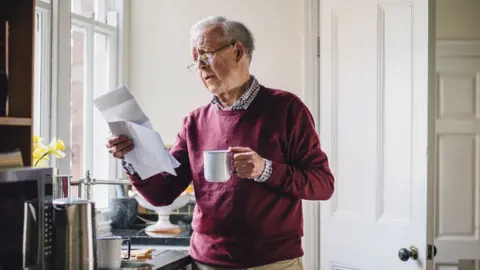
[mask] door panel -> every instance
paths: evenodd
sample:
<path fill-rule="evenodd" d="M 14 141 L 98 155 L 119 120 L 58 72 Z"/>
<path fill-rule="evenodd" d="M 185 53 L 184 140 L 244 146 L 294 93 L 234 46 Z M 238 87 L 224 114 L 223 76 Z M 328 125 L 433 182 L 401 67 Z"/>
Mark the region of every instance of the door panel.
<path fill-rule="evenodd" d="M 330 155 L 331 165 L 336 177 L 336 192 L 331 200 L 322 204 L 321 239 L 321 250 L 322 270 L 333 269 L 383 270 L 388 269 L 426 269 L 427 223 L 427 153 L 428 131 L 428 0 L 403 1 L 345 0 L 321 0 L 320 28 L 321 44 L 321 106 L 320 129 L 323 146 Z M 408 248 L 412 245 L 418 247 L 420 255 L 418 260 L 400 261 L 398 253 L 401 248 Z"/>
<path fill-rule="evenodd" d="M 435 244 L 439 251 L 435 259 L 435 263 L 438 269 L 448 269 L 447 266 L 457 270 L 458 259 L 478 259 L 480 247 L 480 202 L 478 194 L 480 194 L 480 144 L 480 41 L 437 41 L 436 111 L 436 118 L 435 133 L 436 137 L 435 174 L 436 183 L 435 194 L 436 209 Z"/>

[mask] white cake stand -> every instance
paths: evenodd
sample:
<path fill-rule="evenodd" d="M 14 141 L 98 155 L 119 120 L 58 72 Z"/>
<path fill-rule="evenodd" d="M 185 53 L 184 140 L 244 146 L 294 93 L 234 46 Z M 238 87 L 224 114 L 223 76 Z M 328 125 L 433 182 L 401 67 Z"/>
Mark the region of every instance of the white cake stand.
<path fill-rule="evenodd" d="M 174 211 L 187 205 L 193 196 L 187 193 L 181 195 L 171 204 L 167 206 L 157 207 L 150 204 L 142 195 L 136 192 L 133 196 L 138 202 L 141 206 L 147 209 L 154 211 L 158 214 L 158 221 L 146 227 L 145 231 L 147 235 L 151 236 L 164 237 L 174 237 L 181 232 L 181 228 L 177 225 L 170 222 L 170 214 Z"/>

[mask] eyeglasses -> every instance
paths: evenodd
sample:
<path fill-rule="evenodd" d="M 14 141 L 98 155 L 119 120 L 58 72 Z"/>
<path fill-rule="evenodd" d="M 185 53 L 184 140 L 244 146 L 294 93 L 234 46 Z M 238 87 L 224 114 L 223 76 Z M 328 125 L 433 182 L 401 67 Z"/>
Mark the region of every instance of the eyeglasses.
<path fill-rule="evenodd" d="M 215 50 L 209 52 L 205 52 L 197 57 L 197 60 L 193 63 L 187 66 L 188 70 L 192 72 L 196 72 L 198 69 L 199 64 L 205 65 L 207 66 L 209 65 L 211 60 L 217 52 L 218 52 L 228 47 L 236 44 L 236 41 L 233 41 Z"/>

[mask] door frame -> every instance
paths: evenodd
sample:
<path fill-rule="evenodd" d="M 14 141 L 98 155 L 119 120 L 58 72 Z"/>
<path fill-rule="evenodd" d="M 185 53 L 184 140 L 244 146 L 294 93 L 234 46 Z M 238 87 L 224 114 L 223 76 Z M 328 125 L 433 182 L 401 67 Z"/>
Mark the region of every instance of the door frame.
<path fill-rule="evenodd" d="M 319 133 L 320 105 L 320 57 L 319 53 L 320 29 L 320 0 L 304 0 L 304 63 L 304 96 L 303 100 L 308 107 L 314 119 L 316 127 L 317 133 Z M 320 269 L 320 201 L 303 201 L 304 231 L 303 245 L 304 253 L 303 261 L 305 269 Z"/>
<path fill-rule="evenodd" d="M 465 57 L 466 59 L 470 57 L 480 57 L 480 40 L 476 39 L 469 40 L 467 39 L 439 39 L 435 41 L 436 47 L 436 59 L 440 58 L 461 57 Z M 435 169 L 436 174 L 434 180 L 435 178 L 435 199 L 434 201 L 435 213 L 437 213 L 439 209 L 438 209 L 440 200 L 438 191 L 439 183 L 438 165 L 439 151 L 438 138 L 436 138 L 437 142 L 433 154 L 436 160 Z M 434 215 L 435 228 L 434 233 L 434 238 L 433 243 L 437 245 L 437 237 L 439 222 L 441 222 L 439 216 Z M 438 103 L 439 91 L 438 78 L 435 78 L 437 83 L 435 91 L 435 99 Z M 448 259 L 444 260 L 439 263 L 443 265 L 450 263 Z M 475 257 L 465 257 L 462 253 L 463 259 L 475 259 Z M 437 73 L 439 66 L 435 66 Z M 437 102 L 437 111 L 439 105 Z"/>
<path fill-rule="evenodd" d="M 319 125 L 320 115 L 320 14 L 320 0 L 304 0 L 305 27 L 304 34 L 304 101 L 310 110 L 315 121 L 317 133 L 320 133 Z M 427 169 L 427 224 L 427 244 L 434 245 L 434 230 L 435 210 L 434 206 L 435 172 L 435 92 L 436 22 L 436 0 L 428 0 L 429 12 L 429 37 L 429 65 L 428 94 L 429 98 L 428 105 L 428 146 L 426 150 L 426 155 L 428 156 Z M 321 245 L 320 236 L 320 202 L 316 201 L 303 201 L 304 227 L 304 231 L 303 246 L 305 253 L 303 260 L 305 269 L 319 269 L 321 264 L 320 251 Z M 427 269 L 433 269 L 433 261 L 429 261 L 427 265 Z"/>
<path fill-rule="evenodd" d="M 428 65 L 428 116 L 428 145 L 426 150 L 427 152 L 427 206 L 427 221 L 426 225 L 427 244 L 434 247 L 435 231 L 435 198 L 436 178 L 435 167 L 436 136 L 435 132 L 436 108 L 436 32 L 436 0 L 429 0 L 428 11 L 429 20 L 428 33 L 428 39 L 429 43 L 428 48 L 429 52 L 428 53 L 429 58 Z M 427 262 L 427 270 L 434 269 L 434 258 Z"/>

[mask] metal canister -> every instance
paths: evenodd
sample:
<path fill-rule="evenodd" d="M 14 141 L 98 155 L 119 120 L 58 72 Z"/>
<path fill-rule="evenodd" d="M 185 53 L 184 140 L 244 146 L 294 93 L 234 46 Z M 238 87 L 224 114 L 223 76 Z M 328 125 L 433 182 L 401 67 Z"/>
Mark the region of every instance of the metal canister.
<path fill-rule="evenodd" d="M 55 227 L 53 251 L 54 249 L 54 266 L 56 270 L 97 270 L 96 237 L 95 210 L 94 202 L 81 199 L 65 198 L 53 200 L 54 214 L 54 225 Z"/>

